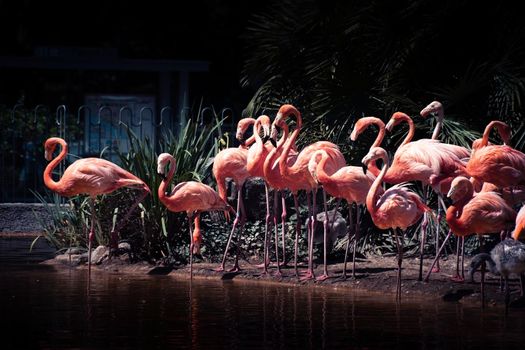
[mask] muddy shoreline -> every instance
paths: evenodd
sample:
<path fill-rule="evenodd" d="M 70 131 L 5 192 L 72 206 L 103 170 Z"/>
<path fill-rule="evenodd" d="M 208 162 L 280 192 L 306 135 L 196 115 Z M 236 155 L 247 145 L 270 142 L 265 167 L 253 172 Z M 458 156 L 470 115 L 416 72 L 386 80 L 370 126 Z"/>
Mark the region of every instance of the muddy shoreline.
<path fill-rule="evenodd" d="M 240 262 L 241 272 L 217 272 L 218 263 L 196 262 L 193 266 L 193 279 L 224 280 L 256 283 L 265 283 L 312 288 L 327 288 L 343 292 L 352 291 L 360 293 L 377 293 L 390 296 L 395 300 L 395 291 L 397 271 L 397 261 L 395 257 L 379 257 L 371 256 L 357 262 L 355 279 L 351 278 L 351 261 L 348 265 L 347 270 L 348 278 L 344 281 L 337 279 L 342 275 L 343 263 L 337 263 L 329 265 L 330 278 L 324 281 L 301 281 L 296 278 L 293 266 L 282 267 L 282 277 L 275 276 L 276 266 L 270 266 L 268 275 L 261 275 L 261 269 L 256 267 L 256 263 Z M 479 272 L 475 274 L 475 283 L 464 282 L 460 283 L 450 280 L 456 269 L 455 255 L 441 260 L 441 272 L 432 273 L 429 282 L 418 282 L 419 258 L 404 258 L 402 274 L 402 301 L 419 300 L 424 299 L 428 301 L 461 303 L 481 307 L 480 276 Z M 152 275 L 165 275 L 180 280 L 189 280 L 189 266 L 181 266 L 173 269 L 160 266 L 154 266 L 145 262 L 130 263 L 125 259 L 114 258 L 92 266 L 92 272 L 98 273 Z M 487 272 L 486 277 L 485 300 L 486 307 L 504 307 L 504 294 L 500 290 L 500 277 Z M 68 256 L 60 255 L 53 259 L 47 260 L 41 264 L 51 265 L 58 269 L 76 269 L 87 270 L 87 264 L 70 265 Z M 511 307 L 525 310 L 525 298 L 520 297 L 519 279 L 514 278 L 510 280 L 511 292 Z M 322 275 L 322 264 L 317 264 L 315 271 L 317 276 Z M 424 276 L 430 265 L 430 257 L 424 263 Z M 471 259 L 465 256 L 465 269 L 468 269 Z M 306 271 L 306 267 L 300 265 L 299 272 Z M 231 262 L 225 269 L 231 268 Z"/>

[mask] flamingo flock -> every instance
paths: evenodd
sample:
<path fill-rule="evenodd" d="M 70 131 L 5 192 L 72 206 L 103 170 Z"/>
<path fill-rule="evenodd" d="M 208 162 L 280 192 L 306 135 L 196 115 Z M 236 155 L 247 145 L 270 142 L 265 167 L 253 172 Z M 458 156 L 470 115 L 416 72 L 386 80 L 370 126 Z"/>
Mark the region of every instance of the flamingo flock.
<path fill-rule="evenodd" d="M 236 136 L 241 146 L 224 149 L 214 157 L 213 171 L 218 191 L 202 183 L 191 181 L 170 185 L 176 168 L 176 160 L 171 154 L 159 154 L 157 172 L 163 178 L 157 192 L 161 203 L 174 212 L 186 212 L 190 228 L 190 276 L 192 272 L 192 255 L 198 253 L 201 242 L 200 214 L 205 211 L 223 211 L 228 221 L 231 213 L 234 219 L 222 260 L 217 270 L 224 271 L 232 238 L 236 230 L 238 242 L 246 220 L 242 193 L 243 185 L 251 178 L 262 178 L 265 184 L 266 204 L 266 217 L 263 260 L 260 266 L 263 274 L 269 274 L 271 232 L 273 228 L 276 276 L 283 276 L 281 267 L 289 263 L 285 249 L 287 212 L 284 193 L 291 192 L 297 217 L 294 233 L 294 272 L 297 279 L 322 281 L 330 277 L 327 261 L 327 236 L 341 200 L 346 200 L 349 208 L 348 245 L 353 232 L 353 262 L 352 275 L 355 279 L 355 252 L 360 230 L 360 219 L 365 207 L 376 227 L 391 230 L 397 247 L 397 299 L 401 297 L 401 276 L 403 256 L 403 233 L 410 227 L 421 222 L 421 237 L 419 279 L 422 280 L 424 243 L 429 216 L 435 219 L 438 232 L 443 211 L 450 231 L 440 246 L 436 237 L 436 256 L 424 280 L 429 281 L 430 274 L 439 270 L 439 256 L 452 233 L 458 238 L 456 281 L 464 281 L 464 268 L 460 268 L 464 250 L 461 244 L 466 236 L 477 235 L 483 251 L 483 234 L 500 234 L 503 241 L 513 231 L 511 239 L 518 241 L 525 225 L 525 210 L 518 215 L 515 209 L 525 198 L 525 154 L 509 146 L 511 129 L 502 121 L 492 121 L 486 128 L 482 138 L 474 141 L 471 149 L 438 141 L 444 117 L 442 103 L 434 101 L 420 111 L 421 117 L 435 116 L 437 124 L 431 139 L 412 140 L 416 130 L 412 118 L 402 112 L 395 112 L 386 125 L 377 117 L 364 117 L 356 121 L 350 137 L 353 142 L 373 124 L 378 128 L 377 136 L 360 166 L 347 164 L 338 146 L 328 141 L 319 141 L 298 150 L 296 143 L 302 126 L 301 112 L 289 103 L 281 106 L 273 122 L 267 115 L 239 120 Z M 121 187 L 139 188 L 143 191 L 111 233 L 111 247 L 115 249 L 119 230 L 139 203 L 151 192 L 145 182 L 107 160 L 95 158 L 77 160 L 67 168 L 59 182 L 52 180 L 52 171 L 67 155 L 67 145 L 64 140 L 54 137 L 45 142 L 46 159 L 51 160 L 44 172 L 44 181 L 47 187 L 63 196 L 86 194 L 91 197 L 92 218 L 95 216 L 93 200 L 97 195 L 111 192 Z M 315 277 L 313 251 L 317 209 L 316 197 L 320 190 L 323 196 L 323 222 L 324 262 L 322 275 Z M 408 134 L 392 156 L 380 146 L 387 133 L 402 122 L 409 126 Z M 298 240 L 302 232 L 302 219 L 307 221 L 308 263 L 306 271 L 298 271 Z M 410 190 L 407 183 L 415 181 L 429 187 L 439 196 L 436 214 L 427 204 L 427 199 Z M 226 182 L 228 178 L 234 181 L 237 192 L 236 210 L 227 203 Z M 305 190 L 309 218 L 300 218 L 298 193 Z M 489 133 L 497 129 L 504 145 L 489 144 Z M 332 216 L 328 215 L 327 194 L 338 200 Z M 279 229 L 278 218 L 279 196 L 281 204 L 281 251 L 279 251 Z M 57 145 L 61 146 L 61 153 L 52 160 L 52 155 Z M 232 271 L 240 271 L 237 252 Z M 92 222 L 89 237 L 89 253 L 94 234 Z M 342 278 L 346 279 L 347 245 Z M 453 202 L 449 207 L 445 206 L 445 195 Z M 290 119 L 296 123 L 290 134 Z M 271 192 L 273 192 L 273 212 L 270 207 Z M 485 255 L 477 261 L 492 261 Z M 246 140 L 249 128 L 254 134 Z M 358 211 L 353 214 L 354 202 Z"/>

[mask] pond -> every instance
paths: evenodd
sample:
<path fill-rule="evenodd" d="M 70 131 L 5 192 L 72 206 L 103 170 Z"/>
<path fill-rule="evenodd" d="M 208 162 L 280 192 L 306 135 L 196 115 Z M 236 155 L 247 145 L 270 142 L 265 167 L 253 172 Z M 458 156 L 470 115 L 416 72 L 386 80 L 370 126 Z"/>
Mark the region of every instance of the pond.
<path fill-rule="evenodd" d="M 59 269 L 37 263 L 53 254 L 40 243 L 30 255 L 27 250 L 28 240 L 0 239 L 0 312 L 2 316 L 1 349 L 18 349 L 39 348 L 54 349 L 143 348 L 196 349 L 227 348 L 231 349 L 334 348 L 391 349 L 426 348 L 501 348 L 522 346 L 525 340 L 525 309 L 511 309 L 506 318 L 500 308 L 481 308 L 455 303 L 407 299 L 397 306 L 392 296 L 381 297 L 376 294 L 354 293 L 320 287 L 292 286 L 246 281 L 235 281 L 179 280 L 170 276 L 117 275 L 95 270 L 92 274 L 89 293 L 86 271 Z"/>

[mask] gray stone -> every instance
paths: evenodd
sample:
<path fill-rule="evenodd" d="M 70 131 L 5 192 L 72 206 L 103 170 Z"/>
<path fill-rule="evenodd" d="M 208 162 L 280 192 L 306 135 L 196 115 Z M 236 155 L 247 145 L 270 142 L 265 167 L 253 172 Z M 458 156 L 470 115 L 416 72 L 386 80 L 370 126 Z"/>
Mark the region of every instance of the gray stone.
<path fill-rule="evenodd" d="M 105 259 L 109 257 L 109 248 L 105 246 L 101 245 L 94 250 L 93 251 L 91 255 L 91 260 L 93 264 L 99 264 Z"/>

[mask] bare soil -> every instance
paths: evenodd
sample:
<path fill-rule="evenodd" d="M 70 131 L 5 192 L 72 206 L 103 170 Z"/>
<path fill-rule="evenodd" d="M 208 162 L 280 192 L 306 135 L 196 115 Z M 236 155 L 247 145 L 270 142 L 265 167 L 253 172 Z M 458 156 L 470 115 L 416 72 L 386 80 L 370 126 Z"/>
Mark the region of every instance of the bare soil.
<path fill-rule="evenodd" d="M 299 285 L 312 288 L 329 288 L 343 292 L 350 290 L 366 293 L 379 293 L 395 297 L 397 270 L 397 257 L 388 257 L 370 256 L 356 262 L 356 279 L 352 278 L 351 270 L 352 266 L 350 261 L 347 268 L 347 279 L 343 281 L 338 278 L 342 275 L 343 263 L 330 264 L 328 268 L 330 278 L 323 281 L 310 280 L 302 281 L 295 276 L 293 264 L 282 268 L 282 276 L 276 276 L 276 268 L 274 263 L 269 269 L 269 274 L 265 275 L 261 274 L 262 269 L 257 267 L 256 263 L 240 262 L 241 272 L 222 272 L 216 271 L 218 264 L 199 262 L 193 264 L 193 279 L 204 279 L 244 281 L 252 281 L 256 283 L 275 283 L 287 285 Z M 429 282 L 418 281 L 419 267 L 419 258 L 407 258 L 403 259 L 402 278 L 402 300 L 413 299 L 424 299 L 445 302 L 457 302 L 472 305 L 481 305 L 480 282 L 480 272 L 475 273 L 475 282 L 457 282 L 450 280 L 456 271 L 456 260 L 454 255 L 444 258 L 440 262 L 440 272 L 431 274 Z M 154 266 L 144 262 L 130 264 L 125 257 L 106 260 L 91 268 L 114 274 L 159 274 L 171 276 L 178 279 L 190 279 L 189 266 L 184 266 L 173 269 L 168 267 Z M 504 294 L 500 289 L 500 277 L 487 272 L 486 276 L 485 303 L 486 307 L 500 307 L 504 305 Z M 511 292 L 511 307 L 525 307 L 525 298 L 520 297 L 519 278 L 510 280 Z M 67 259 L 64 255 L 44 262 L 62 268 L 67 267 Z M 430 266 L 431 259 L 427 258 L 424 264 L 423 279 Z M 317 264 L 315 270 L 316 276 L 320 276 L 322 272 L 322 264 Z M 465 274 L 470 264 L 470 258 L 465 257 Z M 88 264 L 82 264 L 72 268 L 86 269 Z M 305 272 L 307 268 L 303 265 L 298 268 L 300 273 Z M 231 262 L 225 267 L 228 271 L 232 266 Z"/>

